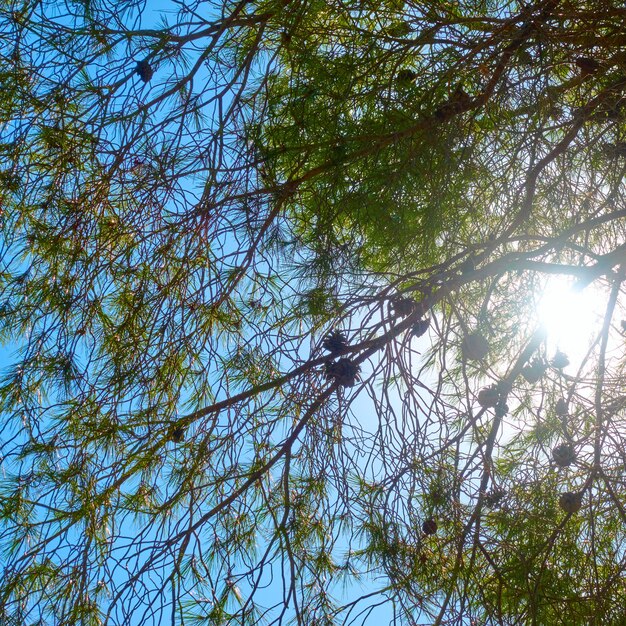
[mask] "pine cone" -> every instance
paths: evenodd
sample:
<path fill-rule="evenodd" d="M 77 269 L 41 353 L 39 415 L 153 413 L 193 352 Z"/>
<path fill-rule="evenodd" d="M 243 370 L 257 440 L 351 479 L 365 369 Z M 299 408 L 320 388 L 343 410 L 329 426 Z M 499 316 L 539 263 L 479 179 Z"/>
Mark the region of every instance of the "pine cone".
<path fill-rule="evenodd" d="M 552 455 L 555 463 L 560 467 L 566 467 L 572 464 L 576 459 L 576 454 L 572 445 L 565 442 L 556 446 L 552 451 Z"/>
<path fill-rule="evenodd" d="M 488 508 L 495 508 L 499 504 L 506 494 L 503 490 L 497 489 L 486 493 L 483 500 L 484 505 Z"/>
<path fill-rule="evenodd" d="M 402 68 L 397 74 L 397 82 L 405 86 L 411 83 L 416 80 L 418 74 L 412 70 L 407 68 Z"/>
<path fill-rule="evenodd" d="M 447 119 L 458 113 L 462 113 L 470 108 L 472 103 L 472 98 L 464 90 L 461 85 L 458 85 L 448 101 L 444 102 L 435 110 L 434 114 L 435 118 L 442 121 Z"/>
<path fill-rule="evenodd" d="M 486 408 L 492 408 L 497 406 L 501 401 L 500 393 L 496 385 L 491 385 L 493 386 L 486 387 L 480 390 L 477 397 L 478 402 L 481 407 Z"/>
<path fill-rule="evenodd" d="M 340 331 L 336 330 L 327 335 L 322 344 L 322 347 L 333 355 L 341 352 L 348 347 L 348 342 L 346 336 Z"/>
<path fill-rule="evenodd" d="M 575 63 L 580 70 L 583 76 L 585 76 L 596 73 L 601 67 L 600 63 L 594 59 L 590 57 L 581 56 L 576 59 Z"/>
<path fill-rule="evenodd" d="M 555 412 L 557 416 L 562 417 L 568 415 L 568 408 L 567 401 L 563 398 L 559 398 L 555 405 Z"/>
<path fill-rule="evenodd" d="M 182 425 L 178 425 L 173 427 L 170 433 L 170 439 L 176 443 L 180 443 L 184 441 L 185 435 L 185 430 Z"/>
<path fill-rule="evenodd" d="M 430 325 L 430 318 L 426 318 L 417 321 L 412 328 L 412 335 L 418 337 L 423 336 L 427 331 Z"/>
<path fill-rule="evenodd" d="M 559 500 L 559 505 L 564 512 L 569 513 L 575 513 L 580 510 L 582 504 L 582 500 L 583 494 L 580 492 L 577 493 L 573 492 L 565 492 L 560 495 Z"/>
<path fill-rule="evenodd" d="M 146 59 L 141 61 L 137 62 L 135 72 L 140 78 L 145 84 L 150 81 L 154 74 L 154 70 L 152 68 L 150 64 Z"/>
<path fill-rule="evenodd" d="M 557 351 L 554 357 L 551 362 L 551 365 L 556 369 L 562 369 L 568 366 L 570 362 L 566 354 L 560 351 Z"/>
<path fill-rule="evenodd" d="M 410 298 L 399 297 L 391 300 L 390 305 L 392 310 L 395 315 L 401 317 L 405 317 L 411 314 L 415 308 L 416 302 Z"/>
<path fill-rule="evenodd" d="M 522 369 L 521 373 L 523 377 L 528 383 L 533 384 L 537 382 L 542 378 L 544 374 L 546 369 L 546 365 L 542 360 L 538 359 L 534 359 L 531 363 L 523 368 Z"/>
<path fill-rule="evenodd" d="M 359 379 L 360 367 L 347 358 L 342 358 L 335 362 L 326 362 L 326 379 L 334 379 L 340 386 L 347 387 L 353 387 Z"/>
<path fill-rule="evenodd" d="M 432 518 L 428 518 L 423 522 L 422 526 L 422 530 L 425 535 L 432 535 L 436 533 L 438 528 L 436 521 Z"/>
<path fill-rule="evenodd" d="M 506 416 L 509 410 L 509 406 L 500 398 L 494 408 L 494 412 L 495 416 L 501 418 Z"/>

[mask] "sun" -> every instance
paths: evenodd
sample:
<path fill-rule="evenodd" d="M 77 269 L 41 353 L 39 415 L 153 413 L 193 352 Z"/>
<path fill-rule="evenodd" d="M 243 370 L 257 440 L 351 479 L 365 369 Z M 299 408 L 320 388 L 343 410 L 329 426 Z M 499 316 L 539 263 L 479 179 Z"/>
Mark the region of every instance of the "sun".
<path fill-rule="evenodd" d="M 587 352 L 602 323 L 608 296 L 606 290 L 594 285 L 589 285 L 583 290 L 576 288 L 570 279 L 558 278 L 552 278 L 547 281 L 537 306 L 538 319 L 545 329 L 548 342 L 551 348 L 558 349 L 566 353 L 572 362 L 580 362 Z"/>

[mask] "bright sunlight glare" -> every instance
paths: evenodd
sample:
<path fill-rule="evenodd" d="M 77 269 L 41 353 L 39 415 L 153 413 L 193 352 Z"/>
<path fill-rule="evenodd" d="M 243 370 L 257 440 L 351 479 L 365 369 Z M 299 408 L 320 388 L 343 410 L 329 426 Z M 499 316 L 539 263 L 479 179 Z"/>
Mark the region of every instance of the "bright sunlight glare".
<path fill-rule="evenodd" d="M 585 355 L 589 347 L 592 337 L 596 335 L 601 326 L 607 299 L 607 292 L 591 284 L 581 291 L 575 288 L 569 280 L 553 278 L 547 281 L 545 288 L 537 306 L 537 310 L 540 322 L 544 325 L 549 343 L 566 353 L 572 361 L 580 361 Z"/>

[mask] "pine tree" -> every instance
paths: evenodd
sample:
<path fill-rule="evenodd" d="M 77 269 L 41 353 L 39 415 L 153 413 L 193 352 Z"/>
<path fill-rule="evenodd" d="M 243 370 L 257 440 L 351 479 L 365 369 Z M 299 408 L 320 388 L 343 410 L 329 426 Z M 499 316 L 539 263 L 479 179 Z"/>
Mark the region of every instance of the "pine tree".
<path fill-rule="evenodd" d="M 396 619 L 409 624 L 621 624 L 626 564 L 621 537 L 626 515 L 623 471 L 626 454 L 623 386 L 626 129 L 626 13 L 616 0 L 460 1 L 335 0 L 45 3 L 23 0 L 0 6 L 0 227 L 0 337 L 4 344 L 0 390 L 0 623 L 7 624 L 344 624 Z M 599 319 L 578 330 L 586 349 L 577 357 L 542 329 L 538 306 L 546 290 L 557 289 L 556 277 L 588 297 Z"/>

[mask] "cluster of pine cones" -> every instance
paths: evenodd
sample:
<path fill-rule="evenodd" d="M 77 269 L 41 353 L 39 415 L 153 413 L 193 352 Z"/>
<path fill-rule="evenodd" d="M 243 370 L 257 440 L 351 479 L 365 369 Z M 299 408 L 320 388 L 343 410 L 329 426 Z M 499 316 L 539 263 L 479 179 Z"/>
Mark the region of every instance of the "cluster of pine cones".
<path fill-rule="evenodd" d="M 353 387 L 359 379 L 360 367 L 347 357 L 343 357 L 336 360 L 328 360 L 325 365 L 326 369 L 325 375 L 327 379 L 331 379 L 343 387 Z M 334 330 L 323 341 L 322 347 L 330 353 L 331 357 L 335 357 L 346 349 L 349 344 L 346 336 L 340 331 Z"/>

